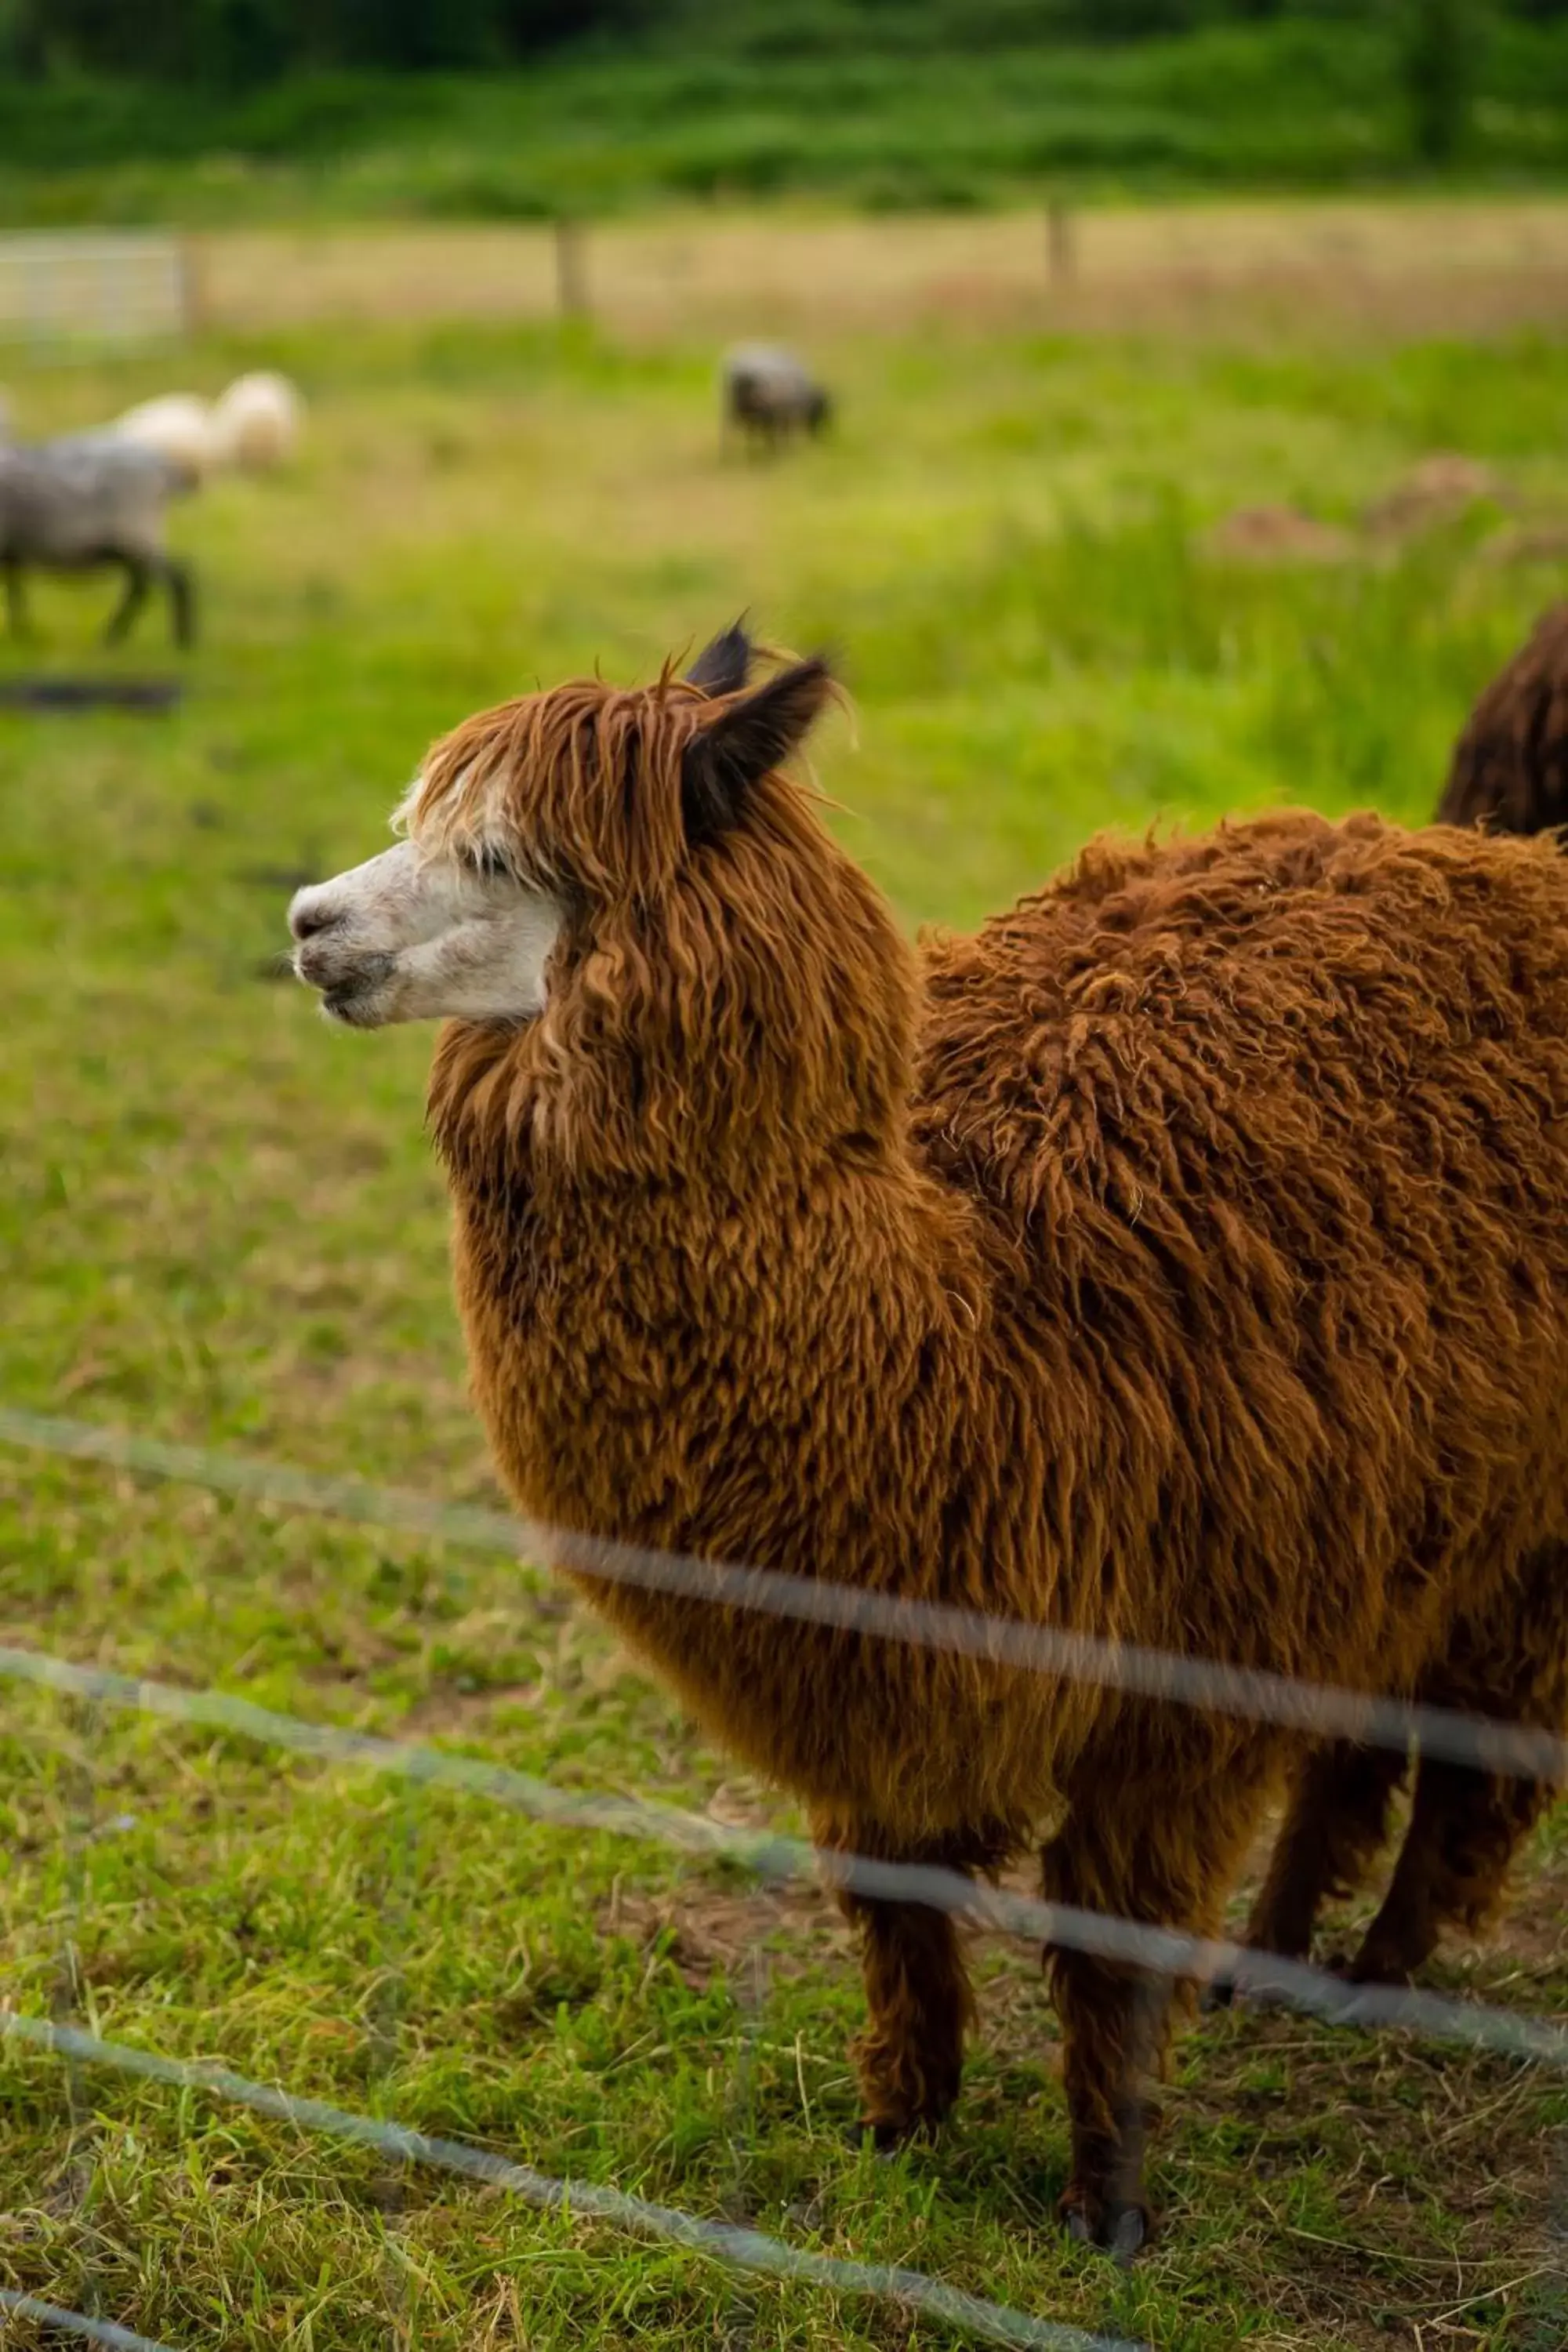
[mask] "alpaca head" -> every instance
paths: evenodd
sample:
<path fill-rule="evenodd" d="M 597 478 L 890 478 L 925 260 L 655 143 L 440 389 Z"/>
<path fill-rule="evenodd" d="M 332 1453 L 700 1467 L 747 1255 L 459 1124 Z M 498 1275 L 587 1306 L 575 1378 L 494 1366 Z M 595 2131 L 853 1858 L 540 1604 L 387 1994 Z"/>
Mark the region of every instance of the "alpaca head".
<path fill-rule="evenodd" d="M 525 698 L 471 719 L 435 748 L 396 816 L 407 837 L 376 857 L 295 895 L 289 912 L 298 976 L 321 991 L 328 1015 L 356 1027 L 444 1016 L 516 1024 L 543 1011 L 547 967 L 573 909 L 670 884 L 674 867 L 739 821 L 746 797 L 805 732 L 832 688 L 823 661 L 803 662 L 743 695 L 752 649 L 738 625 L 710 643 L 682 681 L 665 676 L 654 688 L 621 693 L 595 680 Z"/>
<path fill-rule="evenodd" d="M 555 1089 L 551 1114 L 557 1132 L 572 1104 L 607 1149 L 615 1119 L 640 1107 L 647 1129 L 759 1113 L 764 1098 L 782 1118 L 802 1112 L 805 1094 L 889 1097 L 901 1077 L 909 982 L 907 953 L 875 890 L 830 840 L 806 793 L 779 772 L 835 690 L 824 660 L 796 661 L 751 683 L 752 647 L 739 625 L 715 639 L 683 678 L 668 670 L 643 689 L 580 680 L 475 716 L 434 747 L 399 813 L 405 837 L 375 859 L 297 895 L 290 911 L 299 977 L 320 990 L 328 1013 L 356 1027 L 437 1016 L 460 1024 L 442 1051 L 471 1072 L 510 1055 L 510 1074 Z M 856 1129 L 867 1119 L 839 1098 L 827 1121 Z M 871 1064 L 899 1064 L 871 1086 Z"/>

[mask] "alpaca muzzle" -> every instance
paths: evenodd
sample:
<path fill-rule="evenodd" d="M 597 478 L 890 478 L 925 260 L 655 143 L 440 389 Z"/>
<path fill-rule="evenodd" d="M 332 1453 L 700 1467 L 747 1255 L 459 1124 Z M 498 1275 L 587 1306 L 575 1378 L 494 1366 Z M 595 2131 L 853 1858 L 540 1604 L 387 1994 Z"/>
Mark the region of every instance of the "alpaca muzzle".
<path fill-rule="evenodd" d="M 362 939 L 356 940 L 350 909 L 332 898 L 330 885 L 300 889 L 290 904 L 288 920 L 296 943 L 291 960 L 297 978 L 321 993 L 323 1011 L 331 1018 L 353 1026 L 376 1025 L 371 1001 L 394 970 L 395 958 L 388 951 L 367 949 Z"/>
<path fill-rule="evenodd" d="M 494 871 L 455 857 L 425 855 L 406 840 L 363 864 L 296 893 L 289 908 L 294 971 L 304 983 L 319 990 L 328 1016 L 362 1029 L 413 1020 L 452 1018 L 515 1023 L 539 1013 L 545 1001 L 545 970 L 563 929 L 565 910 L 554 898 L 517 879 L 504 867 Z"/>

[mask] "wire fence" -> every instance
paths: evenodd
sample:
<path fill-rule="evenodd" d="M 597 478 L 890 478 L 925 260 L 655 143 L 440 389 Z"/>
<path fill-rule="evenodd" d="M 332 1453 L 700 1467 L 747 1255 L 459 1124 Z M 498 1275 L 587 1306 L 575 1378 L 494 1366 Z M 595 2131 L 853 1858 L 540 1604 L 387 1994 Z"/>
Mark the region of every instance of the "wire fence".
<path fill-rule="evenodd" d="M 17 231 L 0 235 L 0 342 L 25 342 L 39 353 L 156 341 L 180 335 L 193 323 L 193 278 L 188 250 L 179 240 L 163 232 L 93 230 Z"/>
<path fill-rule="evenodd" d="M 765 2233 L 705 2219 L 595 2183 L 555 2179 L 486 2150 L 254 2083 L 216 2063 L 182 2061 L 102 2041 L 90 2034 L 12 2011 L 0 2011 L 0 2035 L 61 2056 L 239 2105 L 297 2127 L 466 2178 L 528 2202 L 660 2238 L 711 2255 L 741 2271 L 826 2287 L 839 2294 L 886 2297 L 990 2343 L 1041 2347 L 1041 2352 L 1139 2352 L 1129 2343 L 1042 2321 L 961 2292 L 902 2266 L 860 2263 L 795 2249 Z"/>
<path fill-rule="evenodd" d="M 320 1761 L 390 1776 L 419 1789 L 444 1787 L 556 1827 L 624 1836 L 739 1864 L 766 1882 L 816 1881 L 874 1901 L 912 1902 L 981 1927 L 1097 1957 L 1163 1979 L 1212 1978 L 1330 2023 L 1415 2034 L 1461 2048 L 1568 2070 L 1568 2028 L 1522 2014 L 1414 1989 L 1350 1984 L 1333 1973 L 1230 1942 L 1042 1901 L 944 1869 L 816 1848 L 780 1833 L 746 1831 L 677 1806 L 615 1792 L 571 1790 L 480 1759 L 281 1714 L 223 1690 L 193 1690 L 16 1647 L 0 1647 L 0 1679 L 46 1689 L 98 1717 L 109 1708 L 203 1727 Z M 589 1578 L 629 1582 L 880 1638 L 948 1648 L 1026 1671 L 1127 1688 L 1139 1696 L 1276 1724 L 1295 1732 L 1439 1756 L 1479 1769 L 1556 1780 L 1568 1775 L 1568 1743 L 1553 1735 L 1363 1694 L 803 1578 L 650 1551 L 402 1493 L 51 1417 L 0 1409 L 0 1443 L 198 1485 L 214 1491 L 501 1552 L 521 1561 L 529 1552 Z M 1142 2352 L 1142 2347 L 998 2305 L 904 2266 L 855 2262 L 799 2248 L 734 2221 L 707 2219 L 591 2182 L 558 2179 L 489 2151 L 247 2080 L 220 2064 L 129 2048 L 88 2032 L 71 2017 L 72 1937 L 68 1931 L 59 2011 L 52 2019 L 0 2009 L 0 2038 L 51 2053 L 69 2069 L 74 2114 L 81 2070 L 105 2068 L 246 2106 L 305 2130 L 484 2183 L 524 2201 L 678 2243 L 738 2271 L 885 2300 L 984 2342 L 1054 2347 L 1052 2352 Z M 0 2310 L 91 2341 L 171 2352 L 98 2316 L 0 2291 Z"/>
<path fill-rule="evenodd" d="M 808 1577 L 657 1550 L 489 1510 L 448 1506 L 400 1490 L 311 1474 L 59 1418 L 0 1408 L 0 1442 L 203 1486 L 219 1492 L 508 1554 L 526 1566 L 542 1559 L 581 1576 L 930 1648 L 948 1649 L 990 1663 L 1295 1730 L 1317 1739 L 1340 1738 L 1405 1753 L 1418 1740 L 1423 1754 L 1482 1770 L 1553 1780 L 1568 1777 L 1568 1738 L 1541 1729 L 1032 1623 L 958 1606 L 911 1600 Z"/>
<path fill-rule="evenodd" d="M 820 1848 L 782 1834 L 751 1832 L 678 1807 L 618 1794 L 572 1791 L 506 1767 L 431 1748 L 305 1721 L 216 1691 L 195 1691 L 78 1664 L 46 1654 L 0 1646 L 0 1677 L 236 1736 L 328 1761 L 382 1771 L 428 1788 L 443 1786 L 500 1803 L 548 1825 L 622 1835 L 730 1862 L 772 1882 L 824 1883 L 874 1901 L 916 1903 L 984 1928 L 1179 1978 L 1224 1979 L 1244 1995 L 1270 2000 L 1335 2024 L 1405 2029 L 1454 2045 L 1568 2069 L 1568 2029 L 1414 1989 L 1351 1984 L 1326 1970 L 1224 1939 L 1201 1937 L 996 1888 L 953 1870 Z"/>
<path fill-rule="evenodd" d="M 63 2308 L 33 2296 L 0 2287 L 0 2314 L 31 2321 L 40 2326 L 111 2347 L 118 2347 L 118 2352 L 171 2352 L 171 2348 L 118 2325 Z"/>

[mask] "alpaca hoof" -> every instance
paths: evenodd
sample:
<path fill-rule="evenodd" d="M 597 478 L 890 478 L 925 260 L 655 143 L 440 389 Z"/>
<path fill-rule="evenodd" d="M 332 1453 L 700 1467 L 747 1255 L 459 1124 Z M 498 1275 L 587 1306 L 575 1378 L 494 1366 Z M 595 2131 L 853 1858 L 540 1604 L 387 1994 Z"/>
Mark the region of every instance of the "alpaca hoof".
<path fill-rule="evenodd" d="M 1239 1985 L 1233 1982 L 1226 1984 L 1219 1998 L 1212 2000 L 1205 1999 L 1202 2005 L 1205 2013 L 1222 2009 L 1232 2009 L 1261 2014 L 1289 2010 L 1293 2005 L 1275 1987 L 1264 1982 Z"/>
<path fill-rule="evenodd" d="M 1381 1950 L 1364 1942 L 1354 1954 L 1339 1950 L 1330 1956 L 1325 1964 L 1327 1972 L 1349 1986 L 1406 1988 L 1413 1982 L 1414 1970 L 1400 1955 Z"/>
<path fill-rule="evenodd" d="M 1152 2230 L 1148 2209 L 1140 2203 L 1100 2200 L 1076 2186 L 1066 2191 L 1059 2209 L 1068 2239 L 1079 2244 L 1091 2245 L 1109 2253 L 1119 2262 L 1127 2263 L 1135 2258 L 1147 2243 Z"/>
<path fill-rule="evenodd" d="M 859 2147 L 868 2139 L 878 2158 L 889 2158 L 918 2141 L 931 2139 L 936 2127 L 929 2119 L 919 2117 L 902 2121 L 882 2118 L 862 2117 L 853 2127 L 851 2137 L 853 2146 Z"/>
<path fill-rule="evenodd" d="M 1150 2234 L 1150 2219 L 1145 2207 L 1135 2203 L 1109 2207 L 1102 2225 L 1100 2242 L 1117 2261 L 1131 2262 L 1143 2250 Z"/>
<path fill-rule="evenodd" d="M 1307 1964 L 1310 1956 L 1305 1947 L 1250 1941 L 1240 1948 L 1233 1963 L 1212 1979 L 1200 1994 L 1200 2010 L 1205 2014 L 1233 2008 L 1266 2012 L 1293 2006 L 1271 1977 L 1276 1963 L 1288 1969 Z"/>

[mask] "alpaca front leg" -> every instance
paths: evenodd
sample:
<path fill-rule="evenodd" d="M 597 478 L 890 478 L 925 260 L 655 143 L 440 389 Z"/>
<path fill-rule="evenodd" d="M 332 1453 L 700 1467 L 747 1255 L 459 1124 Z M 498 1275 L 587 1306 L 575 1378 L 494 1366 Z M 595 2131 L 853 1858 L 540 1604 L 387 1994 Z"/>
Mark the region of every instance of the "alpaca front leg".
<path fill-rule="evenodd" d="M 868 2010 L 867 2027 L 853 2047 L 862 2096 L 862 2125 L 884 2149 L 942 2120 L 956 2100 L 962 2075 L 964 2036 L 973 2016 L 973 2000 L 955 1919 L 949 1913 L 910 1902 L 875 1900 L 840 1884 L 837 1900 L 858 1937 Z M 814 1842 L 826 1854 L 926 1864 L 962 1871 L 987 1866 L 994 1840 L 956 1839 L 921 1847 L 895 1839 L 875 1824 L 823 1811 L 813 1819 Z"/>
<path fill-rule="evenodd" d="M 1141 2251 L 1152 2225 L 1144 2183 L 1145 2148 L 1158 2112 L 1144 2085 L 1159 2070 L 1168 2035 L 1172 1987 L 1170 1979 L 1109 1964 L 1077 1951 L 1051 1948 L 1047 1952 L 1064 2041 L 1064 2083 L 1070 2124 L 1071 2176 L 1058 2210 L 1069 2235 L 1127 2258 Z"/>
<path fill-rule="evenodd" d="M 964 2037 L 973 2006 L 955 1923 L 950 1915 L 912 1904 L 872 1902 L 850 1895 L 843 1906 L 859 1932 L 868 2024 L 853 2049 L 861 2089 L 863 2126 L 872 2132 L 879 2147 L 889 2147 L 922 2129 L 939 2125 L 956 2101 L 961 2083 Z"/>

